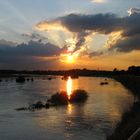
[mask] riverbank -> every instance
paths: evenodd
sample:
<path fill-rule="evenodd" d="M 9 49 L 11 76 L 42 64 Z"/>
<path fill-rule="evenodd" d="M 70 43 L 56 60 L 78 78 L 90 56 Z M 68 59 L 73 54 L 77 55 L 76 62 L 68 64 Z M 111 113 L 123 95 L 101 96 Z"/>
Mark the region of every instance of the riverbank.
<path fill-rule="evenodd" d="M 129 111 L 124 113 L 122 117 L 121 122 L 117 125 L 115 130 L 113 134 L 106 139 L 109 140 L 127 140 L 139 127 L 140 129 L 140 77 L 138 76 L 115 76 L 117 77 L 113 77 L 113 78 L 121 83 L 127 88 L 134 93 L 135 97 L 133 106 L 131 107 Z M 136 139 L 137 140 L 139 140 L 140 138 L 140 134 L 139 134 Z"/>
<path fill-rule="evenodd" d="M 121 83 L 127 88 L 133 92 L 131 93 L 134 93 L 140 100 L 140 76 L 135 76 L 129 75 L 131 76 L 125 75 L 123 76 L 114 76 L 113 78 Z"/>

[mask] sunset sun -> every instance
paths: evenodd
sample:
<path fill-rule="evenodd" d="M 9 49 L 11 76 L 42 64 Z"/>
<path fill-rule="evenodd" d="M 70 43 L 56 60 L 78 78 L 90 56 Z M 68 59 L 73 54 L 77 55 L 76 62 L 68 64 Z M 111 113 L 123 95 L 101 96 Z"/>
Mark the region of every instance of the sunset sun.
<path fill-rule="evenodd" d="M 67 62 L 69 63 L 73 63 L 74 61 L 74 56 L 70 54 L 70 55 L 67 56 Z"/>

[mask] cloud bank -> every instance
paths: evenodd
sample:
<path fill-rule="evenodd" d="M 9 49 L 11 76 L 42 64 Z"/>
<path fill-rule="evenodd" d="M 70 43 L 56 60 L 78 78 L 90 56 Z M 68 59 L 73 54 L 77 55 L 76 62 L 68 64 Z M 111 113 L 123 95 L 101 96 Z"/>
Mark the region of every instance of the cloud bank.
<path fill-rule="evenodd" d="M 76 46 L 76 50 L 80 48 L 85 42 L 86 37 L 92 33 L 96 33 L 108 35 L 118 32 L 120 33 L 121 32 L 120 36 L 114 41 L 109 44 L 109 50 L 114 50 L 118 51 L 127 52 L 135 50 L 140 50 L 140 42 L 139 44 L 140 36 L 140 14 L 139 9 L 133 8 L 131 8 L 129 16 L 122 17 L 118 17 L 117 15 L 111 13 L 103 14 L 88 15 L 78 14 L 70 14 L 53 20 L 47 21 L 43 21 L 37 24 L 36 28 L 40 30 L 47 30 L 51 29 L 48 27 L 55 28 L 55 25 L 57 25 L 56 28 L 59 29 L 64 29 L 68 31 L 73 33 L 77 38 Z"/>
<path fill-rule="evenodd" d="M 30 41 L 26 44 L 24 43 L 20 44 L 16 44 L 10 41 L 2 40 L 0 42 L 0 68 L 15 68 L 17 65 L 17 68 L 26 69 L 28 69 L 28 67 L 36 69 L 40 69 L 40 67 L 45 67 L 44 63 L 45 64 L 48 65 L 48 69 L 49 68 L 51 64 L 52 66 L 55 60 L 55 57 L 59 56 L 60 52 L 61 54 L 62 49 L 57 46 L 50 43 L 43 43 L 36 41 Z M 49 59 L 50 58 L 52 59 Z"/>
<path fill-rule="evenodd" d="M 5 44 L 0 44 L 0 56 L 6 56 L 4 55 L 15 56 L 20 56 L 22 55 L 23 57 L 30 56 L 30 57 L 35 56 L 33 57 L 40 56 L 40 57 L 43 56 L 41 57 L 57 55 L 59 54 L 61 49 L 58 47 L 52 44 L 48 43 L 46 43 L 46 44 L 35 41 L 31 41 L 33 40 L 30 41 L 26 44 L 23 43 L 15 46 L 15 47 Z"/>

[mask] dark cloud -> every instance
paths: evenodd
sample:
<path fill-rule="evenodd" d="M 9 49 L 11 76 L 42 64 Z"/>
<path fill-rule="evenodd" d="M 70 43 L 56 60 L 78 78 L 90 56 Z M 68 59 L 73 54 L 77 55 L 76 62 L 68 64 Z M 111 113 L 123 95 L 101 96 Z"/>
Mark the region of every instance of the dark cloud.
<path fill-rule="evenodd" d="M 136 12 L 132 14 L 131 15 L 124 18 L 122 23 L 123 31 L 121 39 L 117 40 L 117 42 L 111 46 L 112 48 L 110 49 L 114 49 L 118 51 L 129 52 L 135 50 L 140 50 L 140 13 L 136 13 Z"/>
<path fill-rule="evenodd" d="M 123 17 L 119 17 L 113 14 L 105 14 L 89 15 L 85 15 L 71 14 L 64 17 L 62 17 L 58 20 L 61 20 L 61 24 L 66 27 L 72 32 L 80 33 L 80 34 L 86 31 L 92 32 L 97 32 L 101 34 L 109 34 L 112 32 L 116 31 L 123 30 L 123 36 L 127 36 L 133 34 L 139 34 L 140 32 L 140 14 L 138 13 L 136 13 L 130 16 Z"/>
<path fill-rule="evenodd" d="M 50 43 L 46 43 L 46 44 L 35 41 L 29 41 L 27 44 L 23 43 L 18 45 L 14 47 L 6 44 L 0 44 L 0 54 L 3 55 L 7 55 L 16 56 L 14 55 L 18 56 L 16 55 L 20 56 L 18 55 L 22 56 L 20 55 L 25 56 L 48 56 L 57 55 L 59 54 L 61 49 L 57 46 Z"/>
<path fill-rule="evenodd" d="M 117 40 L 116 39 L 115 44 L 110 44 L 113 45 L 109 47 L 113 48 L 111 50 L 116 49 L 114 50 L 128 52 L 128 51 L 139 50 L 140 48 L 140 44 L 138 40 L 140 40 L 140 9 L 136 8 L 131 8 L 131 13 L 129 16 L 121 17 L 116 16 L 118 15 L 110 14 L 101 14 L 91 15 L 73 14 L 67 15 L 63 17 L 58 18 L 52 21 L 53 25 L 55 22 L 60 24 L 64 27 L 68 29 L 69 31 L 74 33 L 75 35 L 76 33 L 77 41 L 75 50 L 78 50 L 85 42 L 85 37 L 89 35 L 94 32 L 96 32 L 100 34 L 109 34 L 114 32 L 121 31 L 122 32 L 121 37 L 122 38 Z M 37 24 L 45 24 L 48 22 L 46 21 L 42 22 Z M 51 24 L 51 21 L 49 21 L 49 24 Z"/>
<path fill-rule="evenodd" d="M 124 39 L 120 39 L 114 44 L 113 44 L 112 48 L 108 49 L 110 50 L 113 50 L 114 49 L 121 52 L 129 52 L 135 50 L 140 50 L 140 36 L 136 36 L 132 37 L 128 37 Z"/>
<path fill-rule="evenodd" d="M 121 28 L 120 23 L 121 21 L 122 23 L 122 18 L 117 17 L 115 14 L 111 14 L 107 13 L 109 14 L 104 14 L 88 15 L 76 14 L 72 14 L 59 18 L 59 21 L 60 19 L 62 25 L 66 27 L 66 28 L 72 32 L 77 32 L 75 33 L 80 32 L 78 33 L 85 31 L 90 31 L 99 32 L 105 34 L 111 33 L 112 31 L 119 30 Z"/>
<path fill-rule="evenodd" d="M 30 41 L 26 44 L 22 43 L 15 46 L 8 45 L 7 42 L 9 41 L 5 41 L 5 43 L 0 43 L 0 68 L 20 68 L 20 66 L 23 70 L 27 66 L 33 68 L 35 68 L 35 64 L 39 69 L 39 64 L 43 66 L 43 62 L 45 65 L 45 63 L 50 65 L 49 61 L 51 61 L 53 65 L 53 62 L 54 61 L 53 57 L 58 56 L 60 54 L 61 50 L 59 47 L 52 44 L 48 43 L 45 44 L 40 42 L 34 41 Z M 44 63 L 42 57 L 48 58 L 46 57 L 51 57 L 53 58 L 49 60 L 45 60 L 45 62 Z"/>

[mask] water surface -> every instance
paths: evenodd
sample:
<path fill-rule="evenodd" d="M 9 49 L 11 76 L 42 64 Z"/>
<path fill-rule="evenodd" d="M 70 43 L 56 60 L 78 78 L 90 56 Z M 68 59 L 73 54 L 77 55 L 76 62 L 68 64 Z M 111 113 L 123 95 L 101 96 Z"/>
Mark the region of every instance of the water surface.
<path fill-rule="evenodd" d="M 105 140 L 107 135 L 111 134 L 114 129 L 117 122 L 120 121 L 123 112 L 127 111 L 133 103 L 133 97 L 131 93 L 126 88 L 116 81 L 112 79 L 108 79 L 109 85 L 100 86 L 100 82 L 105 80 L 103 78 L 87 77 L 81 77 L 77 79 L 70 81 L 65 81 L 58 77 L 52 80 L 46 80 L 41 78 L 35 78 L 34 82 L 27 82 L 24 84 L 17 84 L 14 80 L 6 82 L 4 78 L 0 85 L 0 139 L 5 140 L 68 140 Z M 57 107 L 53 107 L 49 109 L 44 109 L 34 112 L 26 111 L 16 112 L 15 108 L 24 106 L 33 103 L 38 100 L 45 101 L 53 94 L 57 92 L 62 90 L 72 92 L 70 91 L 76 89 L 83 89 L 87 91 L 89 96 L 86 102 L 82 104 L 70 104 L 66 106 Z"/>

